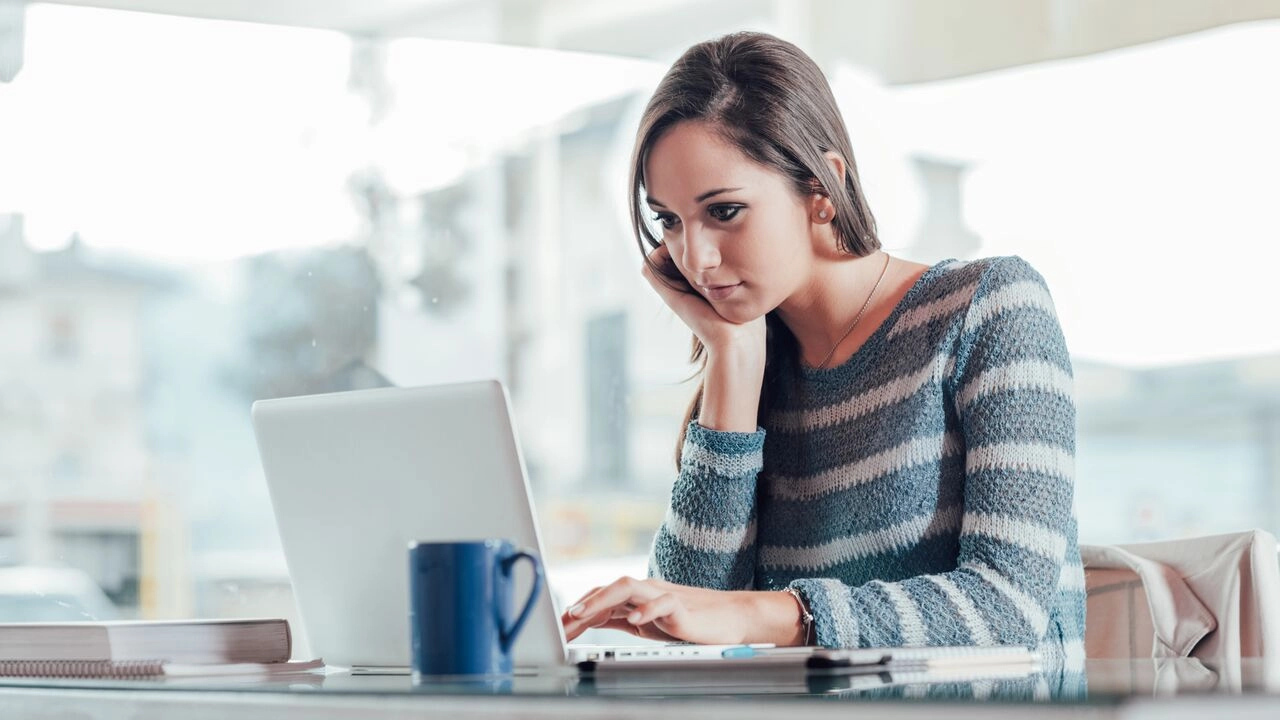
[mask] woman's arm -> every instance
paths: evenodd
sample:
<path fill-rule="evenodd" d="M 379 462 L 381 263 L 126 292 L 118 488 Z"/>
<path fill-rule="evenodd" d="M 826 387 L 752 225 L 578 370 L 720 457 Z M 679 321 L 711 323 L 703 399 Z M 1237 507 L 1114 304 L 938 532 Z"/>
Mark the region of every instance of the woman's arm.
<path fill-rule="evenodd" d="M 698 421 L 702 427 L 712 430 L 749 433 L 757 431 L 758 413 L 765 367 L 765 354 L 762 338 L 745 335 L 733 338 L 720 347 L 706 347 L 708 358 L 703 381 L 703 394 Z"/>
<path fill-rule="evenodd" d="M 650 575 L 681 584 L 716 589 L 743 589 L 752 587 L 754 564 L 756 478 L 762 466 L 763 430 L 759 429 L 757 416 L 765 363 L 765 331 L 763 318 L 747 324 L 734 324 L 720 317 L 710 303 L 682 282 L 673 287 L 669 278 L 679 278 L 665 245 L 654 250 L 642 272 L 661 298 L 701 340 L 707 359 L 702 380 L 702 397 L 699 415 L 689 424 L 681 450 L 679 475 L 674 485 L 669 509 L 656 535 L 650 558 Z"/>
<path fill-rule="evenodd" d="M 690 422 L 681 454 L 681 469 L 673 488 L 667 513 L 656 534 L 650 556 L 649 576 L 683 585 L 724 590 L 751 589 L 754 580 L 756 525 L 756 481 L 762 465 L 763 429 L 748 433 L 708 430 L 695 421 Z"/>
<path fill-rule="evenodd" d="M 699 416 L 689 423 L 681 450 L 678 475 L 665 518 L 656 534 L 650 555 L 649 576 L 678 585 L 721 590 L 737 590 L 753 587 L 755 559 L 756 483 L 763 461 L 764 430 L 759 429 L 757 417 L 765 364 L 765 326 L 763 317 L 741 325 L 724 320 L 704 298 L 669 273 L 675 272 L 666 246 L 659 246 L 644 265 L 643 274 L 666 304 L 687 324 L 703 344 L 706 359 Z M 562 620 L 571 639 L 588 627 L 626 616 L 625 608 L 611 610 L 607 616 L 576 619 L 568 612 Z M 614 585 L 630 587 L 631 579 L 623 579 Z M 659 277 L 655 267 L 669 278 Z"/>

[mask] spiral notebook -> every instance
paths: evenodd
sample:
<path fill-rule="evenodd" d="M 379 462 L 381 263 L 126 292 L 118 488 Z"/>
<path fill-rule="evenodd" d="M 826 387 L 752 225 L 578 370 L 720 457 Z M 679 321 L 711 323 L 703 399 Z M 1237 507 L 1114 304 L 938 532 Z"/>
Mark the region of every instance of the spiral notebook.
<path fill-rule="evenodd" d="M 159 679 L 244 676 L 261 678 L 323 670 L 326 666 L 321 659 L 306 661 L 265 663 L 190 664 L 173 663 L 159 660 L 97 661 L 58 660 L 50 661 L 0 661 L 0 678 L 117 679 Z"/>
<path fill-rule="evenodd" d="M 133 621 L 106 622 L 0 623 L 0 676 L 19 677 L 143 677 L 202 673 L 244 672 L 260 674 L 301 670 L 289 661 L 292 649 L 290 627 L 285 619 L 235 619 L 227 620 Z"/>

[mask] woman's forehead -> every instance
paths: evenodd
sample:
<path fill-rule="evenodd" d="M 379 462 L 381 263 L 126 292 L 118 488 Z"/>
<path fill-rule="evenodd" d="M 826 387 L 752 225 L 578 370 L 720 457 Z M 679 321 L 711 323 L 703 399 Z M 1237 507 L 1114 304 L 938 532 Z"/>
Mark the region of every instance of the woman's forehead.
<path fill-rule="evenodd" d="M 781 179 L 781 175 L 753 161 L 738 148 L 702 123 L 687 120 L 671 128 L 654 143 L 646 159 L 644 171 L 646 190 L 650 197 L 660 199 L 663 203 L 692 201 L 697 195 L 714 188 L 742 187 L 746 188 Z"/>

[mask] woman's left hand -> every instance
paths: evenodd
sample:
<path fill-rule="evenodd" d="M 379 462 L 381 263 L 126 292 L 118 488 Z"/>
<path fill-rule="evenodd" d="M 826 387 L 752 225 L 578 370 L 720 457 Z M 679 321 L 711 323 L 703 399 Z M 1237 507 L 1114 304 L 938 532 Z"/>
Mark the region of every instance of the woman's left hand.
<path fill-rule="evenodd" d="M 572 641 L 589 628 L 606 628 L 622 630 L 644 638 L 668 641 L 683 641 L 701 644 L 734 644 L 763 641 L 751 636 L 755 592 L 711 590 L 680 585 L 660 580 L 623 577 L 607 586 L 594 589 L 566 611 L 561 619 L 567 638 Z"/>

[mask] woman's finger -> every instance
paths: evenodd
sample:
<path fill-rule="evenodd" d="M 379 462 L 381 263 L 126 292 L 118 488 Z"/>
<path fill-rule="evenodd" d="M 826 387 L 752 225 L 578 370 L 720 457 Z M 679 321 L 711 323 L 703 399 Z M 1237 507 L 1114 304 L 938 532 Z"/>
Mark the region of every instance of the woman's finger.
<path fill-rule="evenodd" d="M 646 268 L 644 276 L 663 302 L 687 325 L 696 333 L 701 329 L 727 323 L 704 297 L 692 289 L 688 283 L 682 280 L 678 282 L 661 277 Z"/>
<path fill-rule="evenodd" d="M 642 638 L 666 642 L 679 642 L 682 640 L 674 635 L 664 631 L 655 623 L 644 625 L 636 626 L 633 632 Z"/>
<path fill-rule="evenodd" d="M 625 610 L 616 611 L 608 610 L 586 618 L 571 618 L 566 615 L 562 620 L 567 640 L 573 640 L 587 630 L 595 628 L 607 627 L 610 623 L 619 621 L 625 622 Z M 620 620 L 614 618 L 613 614 L 621 614 L 624 618 Z"/>
<path fill-rule="evenodd" d="M 582 595 L 578 600 L 570 605 L 569 608 L 575 607 L 601 590 L 604 586 L 595 586 Z M 564 614 L 568 614 L 568 609 L 566 609 Z"/>
<path fill-rule="evenodd" d="M 560 617 L 562 624 L 569 624 L 575 617 L 571 615 L 570 610 L 583 604 L 590 597 L 602 589 L 602 586 L 597 586 L 592 588 L 584 594 L 576 601 L 563 610 Z"/>
<path fill-rule="evenodd" d="M 641 626 L 653 623 L 661 618 L 665 618 L 674 614 L 681 609 L 681 603 L 673 593 L 663 593 L 650 601 L 639 605 L 626 616 L 626 621 L 636 626 Z"/>
<path fill-rule="evenodd" d="M 674 263 L 668 246 L 664 244 L 660 244 L 647 253 L 646 261 L 647 266 L 655 266 L 659 268 L 673 267 Z"/>
<path fill-rule="evenodd" d="M 567 640 L 573 640 L 589 629 L 620 629 L 635 634 L 635 628 L 626 622 L 626 617 L 635 609 L 634 605 L 628 603 L 584 619 L 570 618 L 566 613 L 562 618 L 562 623 L 565 627 Z"/>
<path fill-rule="evenodd" d="M 634 578 L 624 577 L 590 594 L 581 601 L 568 609 L 561 619 L 567 639 L 573 639 L 590 627 L 602 627 L 617 611 L 623 618 L 638 604 L 648 600 L 664 591 L 651 580 L 638 580 Z"/>
<path fill-rule="evenodd" d="M 676 279 L 664 273 L 661 268 L 656 268 L 646 261 L 645 265 L 642 270 L 642 275 L 654 290 L 665 300 L 669 295 L 673 294 L 678 295 L 682 293 L 679 291 L 680 285 Z"/>
<path fill-rule="evenodd" d="M 665 298 L 673 295 L 677 297 L 690 294 L 693 290 L 692 286 L 674 262 L 666 245 L 660 245 L 648 254 L 643 264 L 642 274 L 655 290 Z"/>
<path fill-rule="evenodd" d="M 628 623 L 625 619 L 612 620 L 600 629 L 618 630 L 646 639 L 667 642 L 676 642 L 680 639 L 665 632 L 653 624 L 637 626 Z"/>
<path fill-rule="evenodd" d="M 578 619 L 588 618 L 627 604 L 637 605 L 650 600 L 665 591 L 653 586 L 653 581 L 624 577 L 592 594 L 568 610 L 568 616 Z"/>

